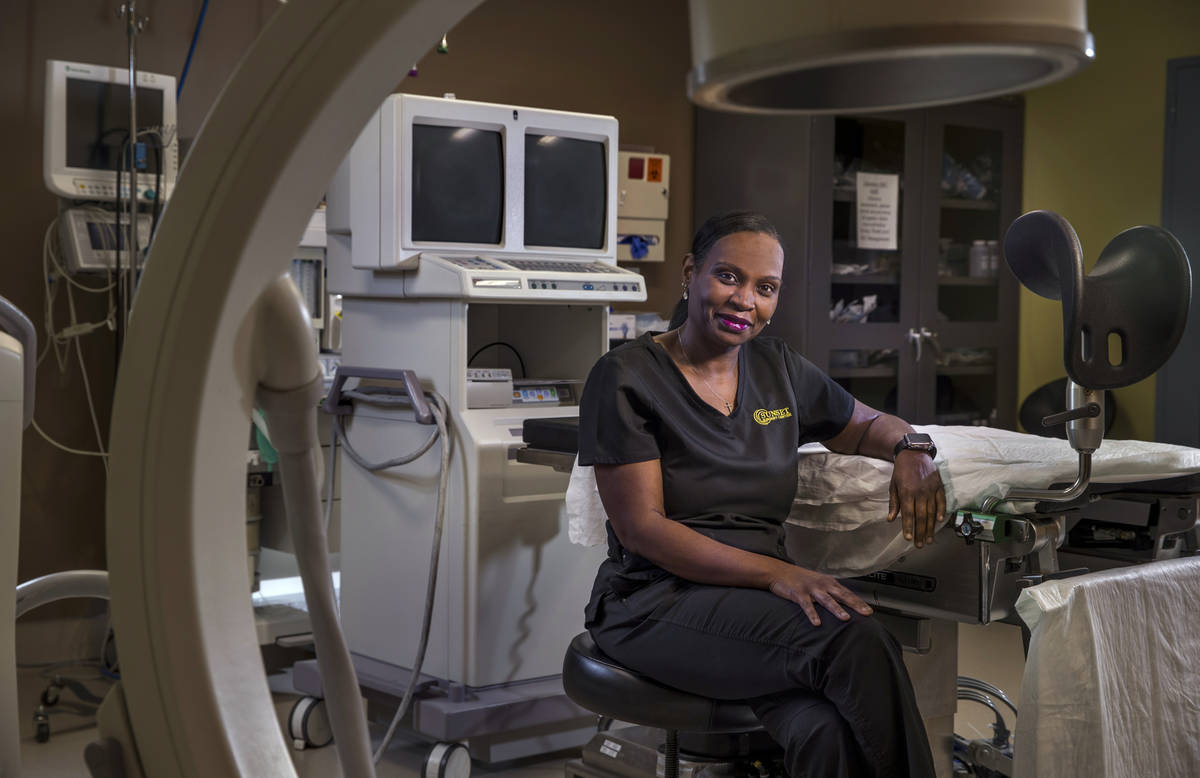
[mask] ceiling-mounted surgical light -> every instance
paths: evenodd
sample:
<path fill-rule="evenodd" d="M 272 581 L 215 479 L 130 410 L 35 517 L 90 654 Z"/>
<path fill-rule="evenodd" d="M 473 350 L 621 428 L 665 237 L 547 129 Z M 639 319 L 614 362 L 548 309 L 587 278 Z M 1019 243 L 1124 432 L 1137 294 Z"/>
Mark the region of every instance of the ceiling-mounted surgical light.
<path fill-rule="evenodd" d="M 1086 0 L 752 0 L 690 0 L 693 68 L 688 77 L 688 95 L 698 106 L 745 113 L 845 113 L 918 107 L 957 102 L 1022 91 L 1059 80 L 1086 66 L 1094 57 L 1094 42 L 1086 27 Z"/>

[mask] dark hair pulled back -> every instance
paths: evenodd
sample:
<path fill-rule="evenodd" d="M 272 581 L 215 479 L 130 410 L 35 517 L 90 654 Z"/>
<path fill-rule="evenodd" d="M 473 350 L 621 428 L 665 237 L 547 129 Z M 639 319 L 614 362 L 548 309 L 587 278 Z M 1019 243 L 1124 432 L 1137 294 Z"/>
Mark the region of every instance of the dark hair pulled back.
<path fill-rule="evenodd" d="M 693 257 L 694 267 L 698 270 L 704 265 L 713 246 L 721 239 L 729 235 L 742 232 L 750 232 L 764 234 L 782 243 L 778 232 L 772 223 L 762 214 L 751 211 L 734 211 L 709 217 L 696 232 L 693 238 L 690 252 Z M 674 308 L 669 325 L 669 329 L 676 329 L 686 321 L 688 310 L 688 302 L 681 297 Z"/>

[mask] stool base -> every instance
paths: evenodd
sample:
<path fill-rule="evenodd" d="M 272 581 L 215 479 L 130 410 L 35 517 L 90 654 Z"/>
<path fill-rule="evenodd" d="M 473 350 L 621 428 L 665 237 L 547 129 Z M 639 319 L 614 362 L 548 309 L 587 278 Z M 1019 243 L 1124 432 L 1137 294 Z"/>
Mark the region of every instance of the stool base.
<path fill-rule="evenodd" d="M 680 733 L 680 753 L 678 778 L 784 778 L 781 750 L 764 732 L 704 736 L 693 733 Z M 661 747 L 665 739 L 664 730 L 640 726 L 634 726 L 598 733 L 583 747 L 581 759 L 569 761 L 565 766 L 565 778 L 664 778 L 664 760 Z M 691 749 L 703 750 L 705 754 L 698 754 Z"/>

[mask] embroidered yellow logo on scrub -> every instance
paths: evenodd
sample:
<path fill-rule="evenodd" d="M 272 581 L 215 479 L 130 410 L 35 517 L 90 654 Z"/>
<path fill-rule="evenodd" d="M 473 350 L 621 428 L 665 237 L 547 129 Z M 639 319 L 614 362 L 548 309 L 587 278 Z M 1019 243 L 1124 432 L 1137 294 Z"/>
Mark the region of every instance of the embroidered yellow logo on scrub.
<path fill-rule="evenodd" d="M 757 409 L 754 413 L 754 420 L 761 425 L 765 426 L 776 420 L 789 418 L 793 417 L 790 408 L 782 408 L 773 410 L 761 409 Z"/>

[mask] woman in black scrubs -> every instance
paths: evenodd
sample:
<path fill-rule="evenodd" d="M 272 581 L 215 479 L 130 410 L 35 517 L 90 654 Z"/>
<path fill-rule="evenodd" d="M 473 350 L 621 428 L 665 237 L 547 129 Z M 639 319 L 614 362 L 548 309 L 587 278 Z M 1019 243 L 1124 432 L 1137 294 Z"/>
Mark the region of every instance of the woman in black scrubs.
<path fill-rule="evenodd" d="M 936 522 L 944 521 L 945 497 L 927 436 L 914 435 L 906 422 L 863 405 L 778 338 L 758 337 L 776 309 L 784 262 L 777 232 L 763 216 L 742 212 L 710 218 L 697 233 L 683 266 L 683 298 L 669 332 L 645 335 L 604 355 L 590 373 L 580 408 L 580 464 L 592 465 L 608 518 L 609 557 L 600 568 L 586 614 L 588 628 L 599 648 L 616 660 L 667 685 L 712 698 L 748 701 L 769 733 L 783 746 L 790 777 L 934 776 L 929 744 L 897 642 L 870 616 L 871 608 L 834 578 L 793 565 L 785 554 L 783 525 L 797 490 L 797 447 L 818 440 L 834 451 L 894 460 L 889 520 L 900 517 L 905 535 L 919 548 L 932 540 Z"/>

